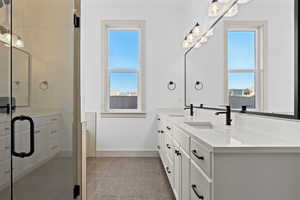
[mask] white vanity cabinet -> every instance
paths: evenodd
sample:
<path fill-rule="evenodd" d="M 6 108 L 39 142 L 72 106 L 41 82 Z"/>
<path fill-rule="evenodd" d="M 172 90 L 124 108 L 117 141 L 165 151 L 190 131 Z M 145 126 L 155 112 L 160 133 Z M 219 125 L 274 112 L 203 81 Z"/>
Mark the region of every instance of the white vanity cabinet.
<path fill-rule="evenodd" d="M 191 159 L 189 155 L 189 150 L 187 152 L 186 149 L 189 149 L 190 143 L 189 140 L 189 136 L 183 135 L 178 134 L 178 129 L 174 126 L 167 120 L 162 117 L 158 121 L 159 125 L 157 126 L 160 128 L 158 137 L 161 137 L 157 140 L 160 142 L 159 146 L 162 146 L 161 150 L 159 151 L 160 157 L 164 166 L 167 170 L 166 171 L 168 177 L 175 196 L 176 200 L 186 200 L 190 199 L 190 161 Z"/>
<path fill-rule="evenodd" d="M 60 145 L 62 128 L 61 127 L 61 114 L 51 114 L 49 115 L 44 115 L 33 117 L 34 122 L 35 126 L 35 150 L 34 154 L 30 157 L 26 158 L 19 158 L 13 157 L 14 167 L 14 176 L 17 179 L 22 177 L 29 173 L 33 170 L 39 167 L 51 159 L 60 152 Z M 0 189 L 5 187 L 8 185 L 10 170 L 10 135 L 10 122 L 4 121 L 0 123 Z M 27 122 L 20 122 L 16 124 L 16 133 L 15 131 L 16 139 L 16 151 L 21 152 L 29 152 L 29 128 Z"/>
<path fill-rule="evenodd" d="M 162 115 L 159 122 L 164 134 L 159 134 L 161 143 L 164 150 L 160 152 L 160 156 L 167 173 L 176 200 L 283 200 L 299 200 L 300 194 L 300 147 L 296 146 L 274 146 L 275 142 L 271 141 L 271 145 L 257 146 L 244 145 L 231 147 L 226 146 L 228 141 L 236 144 L 237 140 L 227 140 L 227 135 L 222 135 L 218 133 L 209 137 L 208 132 L 191 132 L 193 129 L 187 129 L 183 126 L 176 126 L 180 121 L 172 120 L 166 115 Z M 253 144 L 252 135 L 238 135 L 237 138 L 245 136 L 244 143 L 249 139 L 249 144 Z M 262 137 L 261 142 L 264 136 L 256 135 L 256 137 Z M 209 139 L 213 139 L 213 141 L 206 141 Z"/>

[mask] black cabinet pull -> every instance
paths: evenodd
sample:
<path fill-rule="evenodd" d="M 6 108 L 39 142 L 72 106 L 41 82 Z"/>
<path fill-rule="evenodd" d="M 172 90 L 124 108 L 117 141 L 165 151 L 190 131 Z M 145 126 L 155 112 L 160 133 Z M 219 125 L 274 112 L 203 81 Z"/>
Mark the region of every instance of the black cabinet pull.
<path fill-rule="evenodd" d="M 200 160 L 202 160 L 202 162 L 205 158 L 202 156 L 200 156 L 198 155 L 196 150 L 192 150 L 193 155 Z"/>
<path fill-rule="evenodd" d="M 192 187 L 192 189 L 195 194 L 199 199 L 204 200 L 204 196 L 199 195 L 199 193 L 197 191 L 197 186 L 193 184 Z"/>
<path fill-rule="evenodd" d="M 175 150 L 175 154 L 178 156 L 182 155 L 181 154 L 179 150 Z"/>
<path fill-rule="evenodd" d="M 171 148 L 169 144 L 166 145 L 169 150 Z"/>
<path fill-rule="evenodd" d="M 156 119 L 159 121 L 162 119 L 158 118 Z"/>
<path fill-rule="evenodd" d="M 165 127 L 169 130 L 171 130 L 171 128 L 169 126 Z"/>
<path fill-rule="evenodd" d="M 170 172 L 169 167 L 166 167 L 166 169 L 167 173 L 171 174 L 171 170 Z"/>
<path fill-rule="evenodd" d="M 16 157 L 25 158 L 25 157 L 29 157 L 34 154 L 35 148 L 34 144 L 35 140 L 35 133 L 34 122 L 32 118 L 28 116 L 16 116 L 18 117 L 14 117 L 11 122 L 11 150 L 12 154 Z M 30 148 L 29 152 L 16 152 L 15 147 L 15 125 L 16 121 L 28 121 L 30 124 Z"/>
<path fill-rule="evenodd" d="M 163 129 L 162 131 L 161 129 L 160 133 L 164 133 Z"/>
<path fill-rule="evenodd" d="M 160 145 L 157 145 L 157 148 L 160 149 Z"/>

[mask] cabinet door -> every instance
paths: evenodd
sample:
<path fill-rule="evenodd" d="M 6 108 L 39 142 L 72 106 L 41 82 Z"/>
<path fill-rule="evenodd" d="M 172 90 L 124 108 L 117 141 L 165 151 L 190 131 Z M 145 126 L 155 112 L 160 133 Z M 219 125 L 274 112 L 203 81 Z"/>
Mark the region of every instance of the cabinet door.
<path fill-rule="evenodd" d="M 182 165 L 181 161 L 182 162 L 180 149 L 177 143 L 174 142 L 174 176 L 174 192 L 176 199 L 177 200 L 181 200 L 181 181 L 182 171 L 181 169 Z"/>
<path fill-rule="evenodd" d="M 181 171 L 182 175 L 181 185 L 181 189 L 182 195 L 181 193 L 182 199 L 183 200 L 190 200 L 190 158 L 188 154 L 184 152 L 181 148 L 181 159 L 182 167 Z"/>

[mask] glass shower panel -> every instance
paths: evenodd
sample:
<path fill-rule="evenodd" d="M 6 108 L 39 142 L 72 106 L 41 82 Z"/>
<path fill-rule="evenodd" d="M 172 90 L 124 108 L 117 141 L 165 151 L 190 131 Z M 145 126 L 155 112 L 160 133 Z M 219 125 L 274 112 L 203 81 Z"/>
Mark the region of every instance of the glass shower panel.
<path fill-rule="evenodd" d="M 12 187 L 12 200 L 65 200 L 73 198 L 73 151 L 72 147 L 73 139 L 72 125 L 73 121 L 73 26 L 72 18 L 73 14 L 73 2 L 56 0 L 16 0 L 11 2 L 12 6 L 12 32 L 11 41 L 13 48 L 11 58 L 11 95 L 15 102 L 16 108 L 11 120 L 11 146 L 13 173 L 11 177 Z"/>

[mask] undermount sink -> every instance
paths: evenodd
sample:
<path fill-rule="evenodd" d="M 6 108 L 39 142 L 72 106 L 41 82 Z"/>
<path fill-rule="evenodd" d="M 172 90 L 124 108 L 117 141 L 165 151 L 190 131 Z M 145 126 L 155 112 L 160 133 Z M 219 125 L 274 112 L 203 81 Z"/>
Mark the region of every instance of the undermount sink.
<path fill-rule="evenodd" d="M 213 125 L 209 122 L 184 122 L 185 124 L 197 129 L 212 129 L 213 127 Z"/>
<path fill-rule="evenodd" d="M 184 117 L 184 115 L 182 114 L 170 114 L 169 117 Z"/>

